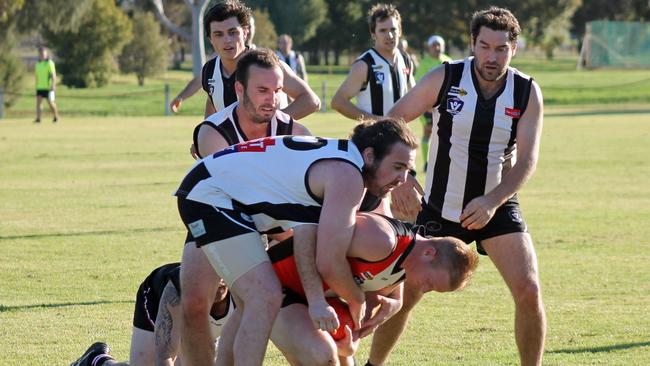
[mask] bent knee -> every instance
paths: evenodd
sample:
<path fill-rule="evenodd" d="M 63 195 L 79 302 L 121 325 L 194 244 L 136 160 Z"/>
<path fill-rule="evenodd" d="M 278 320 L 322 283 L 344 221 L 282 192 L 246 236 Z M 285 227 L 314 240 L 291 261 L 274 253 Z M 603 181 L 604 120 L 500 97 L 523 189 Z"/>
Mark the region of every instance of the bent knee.
<path fill-rule="evenodd" d="M 302 357 L 303 359 L 301 363 L 305 365 L 316 365 L 321 366 L 336 365 L 338 360 L 337 355 L 337 351 L 335 345 L 331 342 L 324 342 L 314 346 L 310 347 L 308 352 L 305 352 Z"/>

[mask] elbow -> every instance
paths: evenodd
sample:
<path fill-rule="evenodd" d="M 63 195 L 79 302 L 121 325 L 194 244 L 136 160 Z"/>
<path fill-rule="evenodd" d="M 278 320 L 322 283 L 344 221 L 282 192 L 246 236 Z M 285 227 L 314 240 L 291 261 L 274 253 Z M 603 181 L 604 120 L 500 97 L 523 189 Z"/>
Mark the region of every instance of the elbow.
<path fill-rule="evenodd" d="M 314 94 L 312 97 L 312 102 L 311 100 L 312 107 L 312 111 L 315 112 L 319 111 L 321 108 L 321 102 L 320 98 L 316 95 Z"/>
<path fill-rule="evenodd" d="M 316 269 L 322 278 L 326 283 L 330 279 L 334 277 L 336 272 L 334 263 L 335 263 L 334 258 L 319 258 L 317 255 L 316 264 Z"/>
<path fill-rule="evenodd" d="M 341 109 L 341 105 L 340 96 L 339 97 L 337 93 L 332 99 L 330 106 L 333 109 L 339 112 L 340 113 L 342 113 Z"/>

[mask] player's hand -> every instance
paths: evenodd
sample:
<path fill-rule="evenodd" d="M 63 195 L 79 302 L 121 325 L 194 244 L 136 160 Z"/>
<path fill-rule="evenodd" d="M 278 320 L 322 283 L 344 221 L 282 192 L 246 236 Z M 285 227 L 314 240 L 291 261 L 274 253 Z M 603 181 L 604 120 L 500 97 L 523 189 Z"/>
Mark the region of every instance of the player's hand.
<path fill-rule="evenodd" d="M 334 331 L 339 328 L 339 321 L 336 313 L 333 307 L 332 307 L 323 299 L 322 301 L 318 301 L 313 303 L 310 303 L 308 307 L 308 312 L 313 324 L 315 329 L 319 329 L 327 332 Z"/>
<path fill-rule="evenodd" d="M 391 210 L 395 218 L 405 221 L 411 222 L 415 222 L 418 214 L 422 208 L 421 202 L 424 192 L 422 188 L 415 178 L 414 176 L 408 175 L 406 182 L 395 188 L 391 192 Z"/>
<path fill-rule="evenodd" d="M 345 325 L 344 328 L 345 333 L 345 337 L 335 342 L 337 346 L 338 355 L 344 357 L 348 357 L 353 356 L 356 352 L 360 343 L 360 338 L 357 333 L 357 331 L 352 331 L 348 325 Z"/>
<path fill-rule="evenodd" d="M 491 219 L 493 217 L 498 206 L 486 195 L 473 198 L 465 207 L 462 212 L 460 217 L 461 225 L 463 228 L 471 230 L 477 230 L 483 228 Z"/>
<path fill-rule="evenodd" d="M 177 113 L 180 108 L 182 104 L 183 99 L 181 97 L 177 96 L 178 97 L 174 98 L 170 104 L 170 109 L 173 113 Z"/>
<path fill-rule="evenodd" d="M 367 315 L 367 317 L 362 327 L 359 331 L 359 337 L 363 338 L 371 334 L 382 324 L 394 315 L 401 309 L 402 301 L 388 297 L 375 294 L 373 302 L 378 303 L 379 309 L 372 317 L 372 313 Z"/>
<path fill-rule="evenodd" d="M 366 312 L 366 305 L 365 300 L 359 301 L 348 301 L 348 306 L 355 328 L 356 329 L 360 329 L 362 325 L 362 321 L 364 316 Z"/>
<path fill-rule="evenodd" d="M 195 160 L 199 160 L 200 159 L 200 155 L 199 157 L 197 149 L 195 145 L 196 144 L 192 144 L 189 150 L 191 155 Z"/>

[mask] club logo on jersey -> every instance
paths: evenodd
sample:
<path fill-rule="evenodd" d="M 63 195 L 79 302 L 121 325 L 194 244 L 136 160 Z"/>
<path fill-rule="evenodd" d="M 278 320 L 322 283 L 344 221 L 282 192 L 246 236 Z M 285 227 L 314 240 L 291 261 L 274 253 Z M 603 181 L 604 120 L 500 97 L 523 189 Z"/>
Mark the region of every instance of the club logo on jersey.
<path fill-rule="evenodd" d="M 366 271 L 366 272 L 361 273 L 358 275 L 354 275 L 354 279 L 356 284 L 359 286 L 360 286 L 366 281 L 374 279 L 374 277 L 371 272 Z"/>
<path fill-rule="evenodd" d="M 192 234 L 193 237 L 196 238 L 206 234 L 206 232 L 204 224 L 202 220 L 198 220 L 194 222 L 193 222 L 188 225 L 188 228 Z"/>
<path fill-rule="evenodd" d="M 406 67 L 402 69 L 402 70 L 405 75 L 409 75 L 411 71 L 411 69 Z"/>
<path fill-rule="evenodd" d="M 208 79 L 208 83 L 209 95 L 213 95 L 214 93 L 215 85 L 214 87 L 215 81 L 215 79 Z"/>
<path fill-rule="evenodd" d="M 464 102 L 458 98 L 455 97 L 447 99 L 447 112 L 453 115 L 460 113 L 464 105 Z"/>
<path fill-rule="evenodd" d="M 520 223 L 523 221 L 521 215 L 519 211 L 515 210 L 509 212 L 509 215 L 513 222 Z"/>
<path fill-rule="evenodd" d="M 268 146 L 275 146 L 275 138 L 263 138 L 261 139 L 251 140 L 234 146 L 238 152 L 264 152 Z"/>
<path fill-rule="evenodd" d="M 505 110 L 505 114 L 510 117 L 515 118 L 520 118 L 521 114 L 521 110 L 520 109 L 512 108 L 507 108 L 506 106 Z"/>
<path fill-rule="evenodd" d="M 464 89 L 459 87 L 453 86 L 451 86 L 450 91 L 449 89 L 448 95 L 455 96 L 463 96 L 467 95 L 467 91 Z"/>
<path fill-rule="evenodd" d="M 379 70 L 383 69 L 383 65 L 379 64 L 380 65 L 371 65 L 371 66 L 374 72 L 374 70 Z"/>
<path fill-rule="evenodd" d="M 384 80 L 384 73 L 379 71 L 374 71 L 375 78 L 376 80 L 376 84 L 380 84 L 379 85 L 383 84 Z"/>

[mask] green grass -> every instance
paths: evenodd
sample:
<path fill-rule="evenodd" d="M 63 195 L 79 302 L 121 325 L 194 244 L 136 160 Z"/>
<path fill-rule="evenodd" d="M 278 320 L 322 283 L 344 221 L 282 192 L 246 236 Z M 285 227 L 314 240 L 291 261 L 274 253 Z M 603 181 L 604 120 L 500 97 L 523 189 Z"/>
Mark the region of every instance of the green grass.
<path fill-rule="evenodd" d="M 192 163 L 188 150 L 196 117 L 67 117 L 59 124 L 32 125 L 27 118 L 3 120 L 0 126 L 0 343 L 3 366 L 66 364 L 77 358 L 95 340 L 107 340 L 120 360 L 128 357 L 134 296 L 139 283 L 156 265 L 179 260 L 184 234 L 171 193 Z M 546 119 L 537 174 L 521 194 L 522 205 L 537 248 L 549 325 L 545 359 L 547 365 L 650 365 L 650 265 L 650 165 L 647 161 L 650 126 L 650 113 L 597 114 L 580 109 L 550 110 Z M 517 365 L 518 359 L 512 333 L 513 308 L 508 291 L 490 260 L 484 257 L 470 287 L 457 294 L 427 294 L 391 359 L 391 365 Z M 308 117 L 304 123 L 316 134 L 344 137 L 352 124 L 329 112 Z M 270 346 L 266 365 L 284 365 L 279 352 Z M 366 361 L 369 344 L 364 341 L 358 361 Z M 648 105 L 639 105 L 639 110 L 648 110 Z"/>
<path fill-rule="evenodd" d="M 551 106 L 603 104 L 609 107 L 620 104 L 637 103 L 650 103 L 650 76 L 646 70 L 611 70 L 575 71 L 576 59 L 567 57 L 549 61 L 529 57 L 513 59 L 513 65 L 536 79 L 542 87 L 546 104 Z M 163 115 L 165 110 L 165 99 L 164 88 L 167 83 L 170 88 L 170 99 L 175 97 L 192 77 L 191 72 L 187 70 L 177 71 L 171 70 L 156 78 L 146 79 L 144 87 L 137 86 L 135 75 L 114 75 L 111 84 L 103 88 L 87 89 L 71 89 L 59 84 L 57 91 L 57 102 L 64 119 L 73 116 L 140 116 Z M 344 65 L 330 68 L 324 67 L 309 67 L 314 72 L 309 75 L 309 83 L 312 88 L 328 106 L 332 97 L 346 76 L 348 70 Z M 33 86 L 33 75 L 27 74 L 24 80 L 21 96 L 14 107 L 5 112 L 8 117 L 34 117 L 35 100 Z M 202 114 L 205 106 L 205 94 L 200 90 L 197 95 L 185 101 L 179 115 L 193 116 Z"/>

